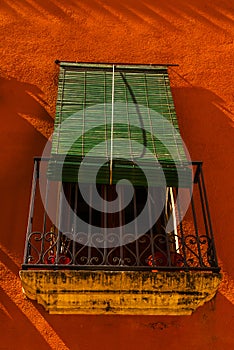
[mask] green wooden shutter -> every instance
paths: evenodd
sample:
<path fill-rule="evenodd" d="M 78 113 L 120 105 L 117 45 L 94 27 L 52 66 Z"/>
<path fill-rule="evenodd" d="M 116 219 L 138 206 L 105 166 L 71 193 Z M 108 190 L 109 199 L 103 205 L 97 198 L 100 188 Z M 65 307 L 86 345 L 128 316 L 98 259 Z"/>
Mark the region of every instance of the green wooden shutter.
<path fill-rule="evenodd" d="M 191 181 L 191 171 L 185 164 L 187 160 L 179 133 L 179 129 L 169 82 L 167 66 L 123 65 L 116 65 L 114 73 L 114 97 L 113 154 L 113 184 L 125 177 L 137 186 L 148 185 L 158 186 L 162 185 L 159 164 L 163 169 L 168 186 L 178 186 L 178 174 L 185 186 Z M 52 180 L 58 180 L 58 172 L 62 170 L 62 181 L 67 182 L 76 182 L 80 165 L 84 157 L 86 157 L 85 175 L 78 180 L 89 183 L 93 181 L 92 175 L 99 163 L 104 163 L 97 175 L 96 182 L 108 184 L 110 180 L 110 153 L 112 86 L 112 65 L 96 64 L 85 64 L 61 62 L 60 67 L 54 136 L 52 143 L 51 158 L 48 168 L 48 177 Z M 162 115 L 175 129 L 166 128 L 165 122 L 159 121 L 158 115 Z M 109 143 L 102 149 L 95 148 L 95 152 L 88 157 L 93 148 L 108 140 Z M 156 136 L 160 134 L 164 136 L 164 142 Z M 77 134 L 75 141 L 71 143 L 72 137 Z M 143 171 L 147 171 L 147 181 Z M 148 151 L 144 153 L 144 146 Z M 173 149 L 173 155 L 169 151 Z"/>

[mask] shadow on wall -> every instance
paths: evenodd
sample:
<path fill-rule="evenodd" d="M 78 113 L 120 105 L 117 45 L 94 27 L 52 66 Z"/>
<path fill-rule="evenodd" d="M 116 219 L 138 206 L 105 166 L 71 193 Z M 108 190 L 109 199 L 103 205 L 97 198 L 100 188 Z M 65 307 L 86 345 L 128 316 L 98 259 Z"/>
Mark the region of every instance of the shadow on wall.
<path fill-rule="evenodd" d="M 15 16 L 26 16 L 28 12 L 44 18 L 51 16 L 61 20 L 72 21 L 74 12 L 81 11 L 87 16 L 91 16 L 91 12 L 96 12 L 96 15 L 105 15 L 119 22 L 123 20 L 130 19 L 156 28 L 156 22 L 172 30 L 180 30 L 172 24 L 172 21 L 182 20 L 186 22 L 191 19 L 199 22 L 219 31 L 224 31 L 222 23 L 233 25 L 233 19 L 226 14 L 233 11 L 229 0 L 224 0 L 217 5 L 214 1 L 201 1 L 193 0 L 189 2 L 185 0 L 179 0 L 175 2 L 174 0 L 169 0 L 165 2 L 155 3 L 149 0 L 136 1 L 134 0 L 109 0 L 105 1 L 101 0 L 67 0 L 65 3 L 61 0 L 32 1 L 18 0 L 11 2 L 3 0 L 1 6 L 4 11 L 9 14 Z"/>
<path fill-rule="evenodd" d="M 42 104 L 46 104 L 41 99 L 42 92 L 36 86 L 29 84 L 20 82 L 15 79 L 8 79 L 0 78 L 0 107 L 1 129 L 0 147 L 1 151 L 1 159 L 0 163 L 1 171 L 0 175 L 1 201 L 1 239 L 2 243 L 22 255 L 23 244 L 26 227 L 29 198 L 33 164 L 33 156 L 40 155 L 46 142 L 47 138 L 43 136 L 39 129 L 52 129 L 53 124 L 53 120 L 46 111 Z"/>
<path fill-rule="evenodd" d="M 38 311 L 31 301 L 24 299 L 21 288 L 21 282 L 18 273 L 20 267 L 20 263 L 18 258 L 14 256 L 0 244 L 0 293 L 1 297 L 0 304 L 1 343 L 0 348 L 9 349 L 13 349 L 17 348 L 24 349 L 36 349 L 34 350 L 54 349 L 69 350 L 55 331 Z"/>
<path fill-rule="evenodd" d="M 1 153 L 0 164 L 1 172 L 0 177 L 1 199 L 1 224 L 0 247 L 0 308 L 1 342 L 3 348 L 11 349 L 19 347 L 23 349 L 51 349 L 55 343 L 58 349 L 68 349 L 30 301 L 24 300 L 21 289 L 21 284 L 18 274 L 22 260 L 26 229 L 33 163 L 33 156 L 40 155 L 47 140 L 38 130 L 37 123 L 50 128 L 53 124 L 53 120 L 46 111 L 44 107 L 45 103 L 42 99 L 42 91 L 33 85 L 20 82 L 15 79 L 8 79 L 0 78 L 0 107 L 1 129 L 0 145 Z"/>
<path fill-rule="evenodd" d="M 21 310 L 17 306 L 8 294 L 0 287 L 1 301 L 0 309 L 1 328 L 1 343 L 5 345 L 3 348 L 7 349 L 11 349 L 16 348 L 17 344 L 21 345 L 25 349 L 35 349 L 35 343 L 39 343 L 41 349 L 48 349 L 48 345 L 41 335 L 37 331 L 35 327 Z"/>
<path fill-rule="evenodd" d="M 17 0 L 13 2 L 9 2 L 4 0 L 2 0 L 1 6 L 2 10 L 11 15 L 16 16 L 22 16 L 27 15 L 27 11 L 43 18 L 49 15 L 61 19 L 65 20 L 67 19 L 71 20 L 71 16 L 65 12 L 63 6 L 64 2 L 60 1 L 48 0 L 39 2 L 34 0 L 30 2 L 26 0 Z M 74 1 L 70 1 L 66 1 L 66 6 L 74 5 Z"/>
<path fill-rule="evenodd" d="M 233 156 L 234 142 L 234 122 L 229 118 L 224 102 L 216 95 L 210 91 L 199 87 L 185 87 L 181 88 L 172 88 L 173 95 L 181 132 L 183 138 L 187 146 L 193 160 L 200 160 L 204 162 L 205 178 L 214 230 L 215 238 L 218 254 L 223 262 L 226 271 L 234 278 L 234 274 L 232 270 L 233 262 L 233 235 L 229 233 L 233 232 L 233 223 L 231 218 L 234 211 L 234 202 L 233 198 L 234 190 L 233 176 L 234 172 Z"/>
<path fill-rule="evenodd" d="M 53 120 L 46 110 L 44 106 L 48 105 L 42 98 L 43 93 L 37 86 L 28 83 L 20 82 L 14 78 L 4 79 L 6 78 L 0 78 L 0 94 L 1 108 L 6 109 L 6 113 L 12 116 L 17 114 L 29 121 L 36 129 L 45 133 L 45 130 L 49 128 L 53 131 Z M 7 123 L 11 124 L 11 118 L 9 118 Z"/>

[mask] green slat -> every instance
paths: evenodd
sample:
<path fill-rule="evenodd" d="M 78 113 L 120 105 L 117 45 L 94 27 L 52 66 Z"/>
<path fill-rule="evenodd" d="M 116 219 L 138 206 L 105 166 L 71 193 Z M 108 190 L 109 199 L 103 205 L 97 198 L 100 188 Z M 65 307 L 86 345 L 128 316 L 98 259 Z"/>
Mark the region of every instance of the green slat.
<path fill-rule="evenodd" d="M 163 115 L 179 132 L 179 128 L 170 87 L 168 74 L 166 67 L 136 66 L 123 66 L 117 65 L 115 73 L 115 88 L 114 93 L 115 103 L 122 103 L 114 115 L 114 139 L 113 156 L 121 159 L 130 158 L 141 161 L 141 166 L 146 170 L 155 169 L 155 174 L 149 180 L 151 185 L 157 186 L 161 184 L 156 168 L 156 159 L 161 163 L 163 168 L 168 185 L 177 185 L 178 177 L 173 161 L 180 164 L 187 161 L 180 137 L 170 132 L 166 135 L 164 123 L 159 124 L 157 118 L 149 112 L 147 115 L 138 110 L 128 106 L 133 103 L 147 108 Z M 67 155 L 63 168 L 62 177 L 65 182 L 77 182 L 77 173 L 82 159 L 96 146 L 107 140 L 110 141 L 111 127 L 111 112 L 94 108 L 91 115 L 86 112 L 87 108 L 102 104 L 112 104 L 112 73 L 110 65 L 78 64 L 73 63 L 69 64 L 61 62 L 60 67 L 55 124 L 55 131 L 53 136 L 51 158 L 48 168 L 48 178 L 56 181 L 61 167 L 60 156 Z M 142 172 L 130 162 L 122 164 L 120 160 L 114 160 L 113 184 L 122 178 L 127 178 L 135 185 L 145 185 L 145 178 Z M 108 146 L 104 152 L 96 150 L 95 156 L 107 162 L 100 171 L 97 178 L 97 183 L 109 183 L 109 167 L 110 147 Z M 191 171 L 185 166 L 181 166 L 180 178 L 184 179 L 185 185 L 191 181 Z M 164 134 L 168 146 L 173 147 L 173 160 L 168 150 L 157 137 L 157 133 Z M 91 162 L 87 168 L 87 177 L 80 181 L 89 181 L 95 165 Z M 151 153 L 140 157 L 139 149 L 134 142 L 147 148 Z M 77 130 L 82 134 L 68 150 L 72 136 Z M 74 122 L 65 128 L 59 128 L 62 123 L 73 115 Z M 142 132 L 141 125 L 151 131 Z M 121 144 L 115 142 L 119 138 L 124 139 Z M 100 125 L 96 127 L 96 120 Z"/>

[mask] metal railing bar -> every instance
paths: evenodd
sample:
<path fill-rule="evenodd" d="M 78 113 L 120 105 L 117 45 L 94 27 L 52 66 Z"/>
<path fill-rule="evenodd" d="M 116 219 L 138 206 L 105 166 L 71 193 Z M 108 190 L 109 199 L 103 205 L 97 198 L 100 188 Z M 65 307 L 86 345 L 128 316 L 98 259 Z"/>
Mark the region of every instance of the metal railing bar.
<path fill-rule="evenodd" d="M 124 265 L 124 260 L 123 243 L 123 229 L 122 231 L 123 223 L 123 214 L 121 208 L 122 208 L 123 194 L 123 190 L 122 186 L 120 186 L 119 195 L 119 218 L 120 240 L 120 265 Z"/>
<path fill-rule="evenodd" d="M 63 193 L 62 184 L 60 184 L 59 198 L 59 202 L 58 219 L 58 230 L 56 246 L 56 252 L 55 263 L 58 267 L 59 263 L 60 252 L 61 242 L 61 224 L 62 214 L 63 206 L 63 202 L 62 197 L 63 199 Z"/>
<path fill-rule="evenodd" d="M 178 197 L 178 189 L 177 191 L 177 198 L 176 203 L 177 201 L 178 214 L 179 222 L 181 237 L 181 243 L 183 255 L 183 262 L 186 268 L 188 268 L 186 252 L 185 245 L 185 240 L 183 226 L 182 218 L 181 214 L 180 197 L 179 195 Z"/>
<path fill-rule="evenodd" d="M 218 267 L 189 267 L 189 270 L 187 267 L 169 266 L 171 267 L 165 266 L 135 266 L 127 265 L 123 266 L 117 265 L 72 265 L 62 264 L 58 265 L 52 264 L 23 264 L 22 267 L 23 270 L 39 269 L 47 267 L 51 270 L 65 269 L 74 270 L 88 270 L 97 271 L 101 270 L 114 271 L 153 271 L 151 270 L 158 271 L 177 271 L 184 272 L 191 271 L 214 272 L 218 273 L 221 269 Z"/>
<path fill-rule="evenodd" d="M 92 237 L 92 230 L 91 230 L 93 218 L 92 217 L 93 211 L 92 213 L 92 208 L 93 192 L 91 191 L 95 190 L 91 184 L 90 184 L 88 189 L 89 191 L 89 222 L 90 224 L 88 226 L 88 263 L 90 263 L 92 256 L 91 251 L 91 247 L 92 241 L 91 243 Z"/>
<path fill-rule="evenodd" d="M 166 242 L 167 256 L 168 264 L 171 268 L 172 265 L 170 253 L 170 249 L 169 238 L 170 233 L 165 232 L 166 238 Z M 166 197 L 170 204 L 170 211 L 169 218 L 172 210 L 172 201 L 170 187 L 168 189 L 167 197 Z M 168 209 L 168 204 L 166 201 L 165 205 Z M 170 197 L 170 202 L 169 200 Z"/>
<path fill-rule="evenodd" d="M 137 220 L 134 220 L 135 234 L 135 239 L 136 253 L 136 257 L 137 263 L 139 266 L 140 262 L 139 245 L 139 242 L 137 238 L 138 238 L 138 231 Z M 137 215 L 137 211 L 136 194 L 136 189 L 134 188 L 133 204 L 134 216 L 136 219 Z"/>
<path fill-rule="evenodd" d="M 210 236 L 212 242 L 213 254 L 216 265 L 217 267 L 218 265 L 217 254 L 214 241 L 214 237 L 212 225 L 208 202 L 206 190 L 204 177 L 202 168 L 201 170 L 201 182 L 203 190 L 204 196 L 205 205 L 206 209 L 208 222 L 209 226 L 209 230 Z"/>
<path fill-rule="evenodd" d="M 197 181 L 199 190 L 199 192 L 201 205 L 202 209 L 204 225 L 205 226 L 205 230 L 207 237 L 210 237 L 208 225 L 207 220 L 207 215 L 205 207 L 203 193 L 201 184 L 200 175 Z"/>
<path fill-rule="evenodd" d="M 107 227 L 107 190 L 106 186 L 103 186 L 102 184 L 103 196 L 104 201 L 103 206 L 104 206 L 103 221 L 104 241 L 105 243 L 103 255 L 103 262 L 106 263 L 107 263 L 107 249 L 106 245 L 107 235 L 108 228 Z"/>
<path fill-rule="evenodd" d="M 39 161 L 38 160 L 34 160 L 34 165 L 32 182 L 31 189 L 30 204 L 28 220 L 27 226 L 27 230 L 25 246 L 24 253 L 24 263 L 26 263 L 28 258 L 28 252 L 30 249 L 30 244 L 28 241 L 29 234 L 32 232 L 33 216 L 34 213 L 35 199 L 36 192 L 37 182 L 38 177 L 37 177 L 39 165 Z"/>
<path fill-rule="evenodd" d="M 76 246 L 77 228 L 77 224 L 78 206 L 78 185 L 79 184 L 75 183 L 75 188 L 74 211 L 74 229 L 73 234 L 72 251 L 72 259 L 73 265 L 75 265 L 76 251 Z"/>
<path fill-rule="evenodd" d="M 152 215 L 151 216 L 152 208 L 151 201 L 152 199 L 150 193 L 150 191 L 148 191 L 148 196 L 150 196 L 150 198 L 147 198 L 148 206 L 148 215 L 150 230 L 150 243 L 151 247 L 152 261 L 152 266 L 156 266 L 155 261 L 155 257 L 154 240 L 153 230 Z"/>
<path fill-rule="evenodd" d="M 199 239 L 199 234 L 197 222 L 196 213 L 194 202 L 193 195 L 191 191 L 191 189 L 190 188 L 191 204 L 193 216 L 193 220 L 195 231 L 197 245 L 199 261 L 201 266 L 205 265 L 204 264 L 202 258 L 200 246 Z"/>

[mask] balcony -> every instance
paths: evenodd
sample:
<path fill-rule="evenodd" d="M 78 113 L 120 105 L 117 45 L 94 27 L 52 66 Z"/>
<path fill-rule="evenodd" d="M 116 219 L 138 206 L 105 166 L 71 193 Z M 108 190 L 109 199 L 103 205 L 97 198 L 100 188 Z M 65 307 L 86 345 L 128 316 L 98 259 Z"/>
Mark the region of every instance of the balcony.
<path fill-rule="evenodd" d="M 49 181 L 46 175 L 46 171 L 48 159 L 35 158 L 24 260 L 20 273 L 24 294 L 42 304 L 50 313 L 111 314 L 138 314 L 189 315 L 197 308 L 214 297 L 221 279 L 216 253 L 201 162 L 193 162 L 187 166 L 192 170 L 193 190 L 190 186 L 182 188 L 175 187 L 153 188 L 148 202 L 146 189 L 142 187 L 134 187 L 132 200 L 125 210 L 112 214 L 101 213 L 86 204 L 81 195 L 78 183 L 62 183 L 58 181 Z M 137 222 L 134 223 L 134 230 L 126 232 L 122 227 L 128 222 L 133 221 L 143 210 L 145 204 L 149 227 L 145 234 L 139 234 L 140 228 Z M 98 188 L 101 197 L 108 201 L 115 199 L 115 189 L 103 185 Z M 156 205 L 165 197 L 165 203 L 156 223 L 151 222 Z M 93 185 L 85 183 L 85 188 L 92 205 Z M 88 230 L 81 229 L 77 221 L 77 216 L 86 221 Z M 119 187 L 119 206 L 125 195 L 125 185 Z M 65 193 L 65 198 L 72 211 L 67 209 L 61 193 Z M 100 227 L 99 231 L 93 231 L 93 225 Z M 107 234 L 107 226 L 111 233 Z"/>

